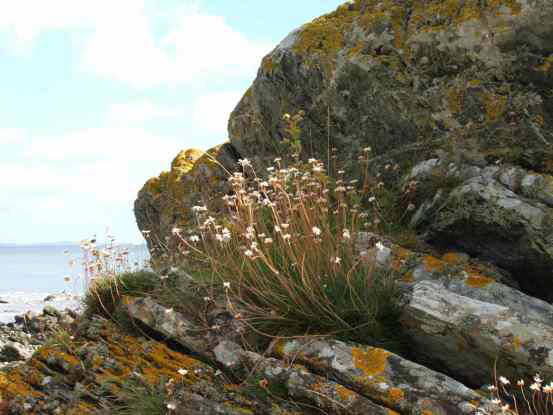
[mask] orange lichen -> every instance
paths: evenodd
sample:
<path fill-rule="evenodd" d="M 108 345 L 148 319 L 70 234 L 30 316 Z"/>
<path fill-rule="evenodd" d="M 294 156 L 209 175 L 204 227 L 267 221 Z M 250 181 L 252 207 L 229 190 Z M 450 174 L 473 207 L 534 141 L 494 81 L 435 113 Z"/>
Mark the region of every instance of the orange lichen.
<path fill-rule="evenodd" d="M 481 275 L 477 274 L 471 274 L 466 278 L 465 283 L 467 285 L 474 288 L 482 288 L 496 281 L 492 280 L 494 279 Z"/>
<path fill-rule="evenodd" d="M 543 64 L 539 65 L 534 67 L 535 70 L 542 72 L 549 72 L 553 67 L 553 54 L 544 59 L 544 60 Z"/>
<path fill-rule="evenodd" d="M 395 271 L 399 271 L 401 267 L 404 263 L 409 257 L 412 253 L 412 252 L 404 248 L 400 247 L 394 247 L 392 255 L 392 259 L 390 264 L 391 268 Z"/>
<path fill-rule="evenodd" d="M 357 396 L 357 394 L 353 391 L 341 385 L 337 384 L 335 388 L 336 395 L 344 402 L 348 402 L 348 403 L 354 400 Z"/>
<path fill-rule="evenodd" d="M 394 405 L 398 404 L 400 402 L 405 399 L 405 397 L 404 392 L 399 388 L 393 387 L 389 389 L 388 394 L 388 398 L 390 403 Z"/>
<path fill-rule="evenodd" d="M 453 265 L 457 265 L 461 264 L 466 261 L 465 260 L 465 259 L 461 254 L 453 252 L 449 252 L 449 253 L 444 254 L 441 259 L 442 260 L 448 264 Z"/>
<path fill-rule="evenodd" d="M 446 264 L 445 262 L 438 259 L 432 256 L 425 256 L 423 259 L 423 264 L 427 272 L 441 272 L 445 268 Z"/>
<path fill-rule="evenodd" d="M 23 373 L 20 368 L 10 369 L 6 374 L 0 373 L 0 393 L 4 399 L 11 399 L 19 397 L 36 397 L 43 396 L 43 394 L 33 389 L 26 379 L 26 373 Z"/>
<path fill-rule="evenodd" d="M 387 359 L 390 353 L 385 350 L 377 348 L 366 348 L 368 349 L 354 347 L 352 350 L 352 354 L 353 362 L 356 368 L 361 370 L 364 376 L 372 377 L 382 374 L 386 368 L 387 363 Z"/>

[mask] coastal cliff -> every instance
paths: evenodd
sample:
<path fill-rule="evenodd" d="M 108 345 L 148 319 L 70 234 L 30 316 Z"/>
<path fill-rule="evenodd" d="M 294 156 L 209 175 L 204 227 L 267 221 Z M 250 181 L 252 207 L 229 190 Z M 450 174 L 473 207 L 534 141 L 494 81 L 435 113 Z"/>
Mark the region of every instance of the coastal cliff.
<path fill-rule="evenodd" d="M 168 171 L 146 181 L 135 202 L 136 223 L 146 236 L 158 282 L 145 288 L 110 291 L 113 306 L 107 316 L 105 304 L 83 318 L 76 333 L 41 347 L 27 363 L 0 373 L 0 395 L 11 414 L 108 413 L 114 402 L 130 402 L 132 389 L 159 400 L 164 414 L 445 414 L 503 413 L 493 401 L 499 374 L 512 380 L 531 379 L 539 372 L 547 381 L 553 380 L 553 48 L 553 0 L 431 1 L 355 0 L 293 31 L 263 59 L 257 77 L 229 117 L 229 141 L 205 152 L 188 148 L 177 155 Z M 361 193 L 352 204 L 354 211 L 380 212 L 356 235 L 328 226 L 347 245 L 380 273 L 392 274 L 401 294 L 394 332 L 401 334 L 401 344 L 362 343 L 334 335 L 265 337 L 231 306 L 229 281 L 216 293 L 197 283 L 174 252 L 198 236 L 185 233 L 196 226 L 198 209 L 224 213 L 229 197 L 240 197 L 237 190 L 246 176 L 260 186 L 279 158 L 307 164 L 323 186 L 332 180 L 317 174 L 340 177 L 330 186 L 339 202 L 340 187 Z M 308 226 L 310 238 L 320 244 L 326 229 Z M 214 226 L 220 243 L 226 238 L 224 221 Z M 325 266 L 334 271 L 346 256 L 335 256 Z M 243 249 L 246 257 L 255 257 L 257 242 Z M 258 192 L 259 206 L 272 202 Z M 274 235 L 264 235 L 258 240 L 273 243 Z M 254 233 L 247 230 L 247 243 Z"/>

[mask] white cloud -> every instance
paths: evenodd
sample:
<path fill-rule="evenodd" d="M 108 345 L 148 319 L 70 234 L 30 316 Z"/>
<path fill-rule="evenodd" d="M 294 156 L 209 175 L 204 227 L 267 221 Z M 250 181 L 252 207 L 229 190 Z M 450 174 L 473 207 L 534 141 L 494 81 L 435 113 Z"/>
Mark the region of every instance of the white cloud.
<path fill-rule="evenodd" d="M 6 31 L 15 37 L 18 49 L 30 48 L 39 35 L 49 31 L 68 31 L 74 44 L 82 48 L 81 68 L 106 78 L 124 82 L 136 87 L 149 87 L 166 84 L 189 83 L 215 76 L 225 77 L 254 76 L 262 56 L 270 50 L 270 45 L 258 42 L 245 36 L 227 24 L 223 18 L 195 11 L 190 5 L 184 11 L 162 21 L 164 30 L 159 31 L 159 16 L 169 14 L 169 10 L 148 9 L 144 0 L 51 0 L 47 1 L 25 0 L 15 0 L 0 3 L 0 30 Z"/>
<path fill-rule="evenodd" d="M 100 127 L 74 131 L 59 137 L 32 137 L 25 151 L 27 158 L 54 161 L 62 161 L 67 165 L 75 164 L 85 160 L 96 160 L 94 161 L 117 159 L 123 164 L 127 162 L 137 162 L 167 160 L 174 156 L 179 148 L 179 140 L 170 137 L 161 138 L 140 128 L 126 127 Z"/>
<path fill-rule="evenodd" d="M 185 114 L 185 109 L 153 104 L 149 99 L 143 99 L 132 102 L 113 104 L 109 107 L 107 115 L 108 122 L 118 125 L 123 124 L 140 123 L 162 118 L 174 118 L 183 117 Z"/>
<path fill-rule="evenodd" d="M 0 144 L 8 144 L 19 143 L 24 141 L 26 133 L 24 129 L 10 128 L 0 128 Z"/>
<path fill-rule="evenodd" d="M 227 132 L 227 125 L 230 114 L 241 98 L 242 93 L 237 91 L 224 91 L 220 92 L 216 92 L 203 95 L 196 100 L 193 105 L 192 116 L 193 125 L 196 129 L 201 130 L 213 135 L 220 135 L 226 138 Z"/>

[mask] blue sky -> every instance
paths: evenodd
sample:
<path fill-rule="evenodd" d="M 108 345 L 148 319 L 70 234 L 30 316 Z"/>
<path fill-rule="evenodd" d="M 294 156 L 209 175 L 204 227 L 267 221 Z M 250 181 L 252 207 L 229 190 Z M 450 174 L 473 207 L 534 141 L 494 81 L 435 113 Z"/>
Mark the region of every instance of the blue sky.
<path fill-rule="evenodd" d="M 0 192 L 0 243 L 28 243 L 82 240 L 95 234 L 102 235 L 108 226 L 120 241 L 137 242 L 142 240 L 135 224 L 132 208 L 136 193 L 147 179 L 167 169 L 173 157 L 182 149 L 191 147 L 206 149 L 227 140 L 226 127 L 228 116 L 254 78 L 261 59 L 294 28 L 340 5 L 342 0 L 281 0 L 277 2 L 257 0 L 52 0 L 48 1 L 18 0 L 0 3 Z"/>

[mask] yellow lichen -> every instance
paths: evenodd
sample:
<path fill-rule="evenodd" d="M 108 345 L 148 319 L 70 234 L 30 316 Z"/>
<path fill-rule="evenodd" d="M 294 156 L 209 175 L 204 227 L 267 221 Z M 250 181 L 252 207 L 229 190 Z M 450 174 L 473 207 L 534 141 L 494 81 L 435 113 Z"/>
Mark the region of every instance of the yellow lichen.
<path fill-rule="evenodd" d="M 487 120 L 491 122 L 497 120 L 505 111 L 507 107 L 508 98 L 505 96 L 492 93 L 488 92 L 483 94 L 482 97 L 487 118 Z"/>
<path fill-rule="evenodd" d="M 520 337 L 516 336 L 514 336 L 512 341 L 513 347 L 515 351 L 518 351 L 523 347 L 524 343 Z"/>
<path fill-rule="evenodd" d="M 413 273 L 413 272 L 410 271 L 406 273 L 401 279 L 403 282 L 410 283 L 414 282 L 415 280 Z"/>
<path fill-rule="evenodd" d="M 463 91 L 458 88 L 451 88 L 448 92 L 448 98 L 449 110 L 453 113 L 457 113 L 461 112 L 464 96 Z"/>
<path fill-rule="evenodd" d="M 477 274 L 472 274 L 467 277 L 465 281 L 465 284 L 471 287 L 476 288 L 481 288 L 486 286 L 494 282 L 496 282 L 491 278 L 487 277 Z"/>
<path fill-rule="evenodd" d="M 274 67 L 274 62 L 271 56 L 269 55 L 268 55 L 262 60 L 262 64 L 261 65 L 263 70 L 268 74 L 272 74 Z"/>
<path fill-rule="evenodd" d="M 352 350 L 352 354 L 353 362 L 356 368 L 361 370 L 364 376 L 374 376 L 382 374 L 386 368 L 387 359 L 390 353 L 385 350 L 377 348 L 368 348 L 366 349 L 354 347 Z"/>

